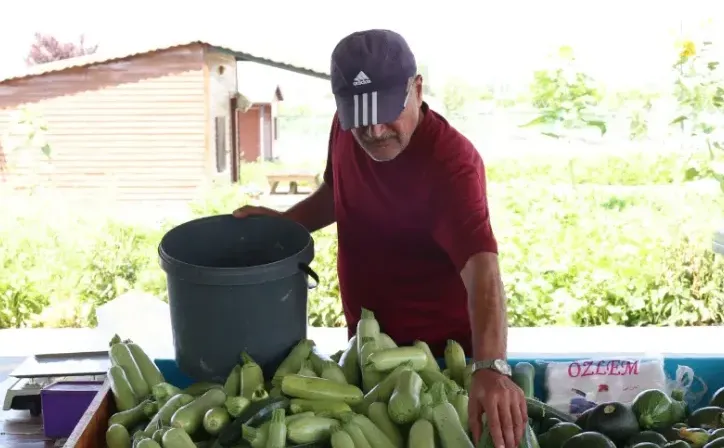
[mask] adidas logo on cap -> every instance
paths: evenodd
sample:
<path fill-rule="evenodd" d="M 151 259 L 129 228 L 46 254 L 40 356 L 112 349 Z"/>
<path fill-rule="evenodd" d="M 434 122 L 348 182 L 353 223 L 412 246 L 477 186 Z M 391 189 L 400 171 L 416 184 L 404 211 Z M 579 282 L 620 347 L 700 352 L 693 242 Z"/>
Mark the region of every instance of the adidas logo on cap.
<path fill-rule="evenodd" d="M 353 84 L 355 86 L 360 86 L 364 85 L 372 83 L 371 82 L 371 81 L 367 75 L 362 71 L 361 70 L 355 78 L 354 77 Z"/>

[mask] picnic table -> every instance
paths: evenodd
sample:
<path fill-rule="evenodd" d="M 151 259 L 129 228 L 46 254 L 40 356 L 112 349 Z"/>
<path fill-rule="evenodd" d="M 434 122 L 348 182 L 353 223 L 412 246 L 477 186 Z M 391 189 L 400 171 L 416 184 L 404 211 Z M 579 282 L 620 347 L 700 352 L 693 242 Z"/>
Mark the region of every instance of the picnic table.
<path fill-rule="evenodd" d="M 299 194 L 298 188 L 300 184 L 312 185 L 316 188 L 320 186 L 322 181 L 319 174 L 308 172 L 285 172 L 283 173 L 271 173 L 266 175 L 268 181 L 270 186 L 270 194 L 281 194 L 277 190 L 280 183 L 289 183 L 289 187 L 288 194 Z"/>

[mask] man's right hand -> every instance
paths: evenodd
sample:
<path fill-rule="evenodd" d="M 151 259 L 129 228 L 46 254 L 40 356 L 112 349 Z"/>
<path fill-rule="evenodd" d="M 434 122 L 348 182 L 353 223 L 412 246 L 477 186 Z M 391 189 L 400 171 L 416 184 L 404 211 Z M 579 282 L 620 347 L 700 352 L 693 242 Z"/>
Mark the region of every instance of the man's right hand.
<path fill-rule="evenodd" d="M 250 216 L 282 216 L 281 212 L 266 207 L 260 206 L 247 205 L 237 209 L 233 212 L 233 216 L 237 218 L 244 218 Z"/>

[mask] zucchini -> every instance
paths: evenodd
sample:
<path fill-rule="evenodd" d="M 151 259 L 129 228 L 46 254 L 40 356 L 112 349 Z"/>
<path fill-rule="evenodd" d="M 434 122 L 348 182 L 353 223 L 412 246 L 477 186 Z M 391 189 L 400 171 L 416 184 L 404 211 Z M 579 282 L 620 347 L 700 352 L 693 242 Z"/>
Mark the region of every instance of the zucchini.
<path fill-rule="evenodd" d="M 432 417 L 432 422 L 441 441 L 443 447 L 468 448 L 474 448 L 473 444 L 463 428 L 460 424 L 459 417 L 453 405 L 448 402 L 445 390 L 445 386 L 440 382 L 432 387 L 431 394 L 433 398 Z"/>
<path fill-rule="evenodd" d="M 228 397 L 236 396 L 240 395 L 240 374 L 241 366 L 237 364 L 233 368 L 228 376 L 226 381 L 224 385 L 224 390 Z"/>
<path fill-rule="evenodd" d="M 219 434 L 218 439 L 219 444 L 224 447 L 231 447 L 241 442 L 242 438 L 242 425 L 258 425 L 269 418 L 274 409 L 283 408 L 288 408 L 290 401 L 284 397 L 274 397 L 258 402 L 253 402 L 230 424 Z"/>
<path fill-rule="evenodd" d="M 152 388 L 158 384 L 163 383 L 165 380 L 158 367 L 149 357 L 143 349 L 139 345 L 129 341 L 127 345 L 134 360 L 140 369 L 142 376 L 149 388 Z"/>
<path fill-rule="evenodd" d="M 248 353 L 245 352 L 241 354 L 242 362 L 239 374 L 239 395 L 249 399 L 252 399 L 254 392 L 264 385 L 264 381 L 263 372 L 259 364 L 254 361 Z"/>
<path fill-rule="evenodd" d="M 124 343 L 116 343 L 111 346 L 109 350 L 109 356 L 113 364 L 121 367 L 125 373 L 137 399 L 140 400 L 145 398 L 150 395 L 151 390 L 144 378 L 139 366 L 134 359 L 128 345 Z"/>
<path fill-rule="evenodd" d="M 441 371 L 440 367 L 431 351 L 428 344 L 426 342 L 419 340 L 413 342 L 413 346 L 418 348 L 425 352 L 427 360 L 426 364 L 425 369 L 433 371 L 440 372 Z"/>
<path fill-rule="evenodd" d="M 366 342 L 373 340 L 377 342 L 380 332 L 380 328 L 379 323 L 376 319 L 374 313 L 368 309 L 362 308 L 360 320 L 358 321 L 356 330 L 358 359 L 360 360 L 360 365 L 363 365 L 362 348 Z"/>
<path fill-rule="evenodd" d="M 676 423 L 678 414 L 674 405 L 674 401 L 665 392 L 655 389 L 648 389 L 637 394 L 632 403 L 632 409 L 637 419 L 641 429 L 654 429 L 668 427 Z"/>
<path fill-rule="evenodd" d="M 313 346 L 308 360 L 311 364 L 312 368 L 315 372 L 316 376 L 321 377 L 322 371 L 326 362 L 330 362 L 331 361 L 336 365 L 338 365 L 336 361 L 332 361 L 331 357 L 321 353 L 319 349 L 315 346 Z"/>
<path fill-rule="evenodd" d="M 138 405 L 139 402 L 135 393 L 122 367 L 118 365 L 112 365 L 109 369 L 107 375 L 112 393 L 116 404 L 116 408 L 120 411 L 125 411 L 133 408 Z"/>
<path fill-rule="evenodd" d="M 311 362 L 308 360 L 304 360 L 306 361 L 303 361 L 301 366 L 298 372 L 295 372 L 299 375 L 309 377 L 319 377 L 313 368 Z"/>
<path fill-rule="evenodd" d="M 154 433 L 158 428 L 170 425 L 171 418 L 175 412 L 183 406 L 191 403 L 194 399 L 193 397 L 187 394 L 177 394 L 166 402 L 151 419 L 144 431 L 147 436 L 152 437 Z"/>
<path fill-rule="evenodd" d="M 351 423 L 347 423 L 343 425 L 345 431 L 350 435 L 354 443 L 354 448 L 373 448 L 365 437 L 360 427 Z"/>
<path fill-rule="evenodd" d="M 182 390 L 182 394 L 183 393 L 196 397 L 200 396 L 212 389 L 218 388 L 223 390 L 224 386 L 220 384 L 216 383 L 208 382 L 198 382 L 193 384 Z"/>
<path fill-rule="evenodd" d="M 369 419 L 388 437 L 395 447 L 400 448 L 404 448 L 404 439 L 400 431 L 390 415 L 387 404 L 383 402 L 376 402 L 369 406 L 368 415 Z"/>
<path fill-rule="evenodd" d="M 535 372 L 535 368 L 531 363 L 525 362 L 519 362 L 513 367 L 512 377 L 513 381 L 522 389 L 526 398 L 534 398 L 535 396 L 534 386 Z"/>
<path fill-rule="evenodd" d="M 180 389 L 166 382 L 162 382 L 155 385 L 151 388 L 151 395 L 158 403 L 160 407 L 166 402 L 172 397 L 176 395 L 182 393 Z"/>
<path fill-rule="evenodd" d="M 202 427 L 204 416 L 208 410 L 217 407 L 223 406 L 226 399 L 226 395 L 221 389 L 213 388 L 208 391 L 204 394 L 193 401 L 181 407 L 172 415 L 170 423 L 172 427 L 182 428 L 187 434 L 193 434 Z"/>
<path fill-rule="evenodd" d="M 371 368 L 377 372 L 387 372 L 406 362 L 410 362 L 413 369 L 417 371 L 421 370 L 427 366 L 427 356 L 423 350 L 417 347 L 411 346 L 400 347 L 387 349 L 381 349 L 372 353 L 364 364 L 364 368 Z"/>
<path fill-rule="evenodd" d="M 296 398 L 300 398 L 312 400 L 337 400 L 342 401 L 350 405 L 354 405 L 362 402 L 364 397 L 363 393 L 358 387 L 348 384 L 341 384 L 325 379 L 308 377 L 292 374 L 282 377 L 281 387 L 284 394 Z"/>
<path fill-rule="evenodd" d="M 285 409 L 275 409 L 272 413 L 272 415 L 267 433 L 267 439 L 265 448 L 283 448 L 286 446 L 287 430 L 285 419 Z"/>
<path fill-rule="evenodd" d="M 454 380 L 459 386 L 463 387 L 463 373 L 466 367 L 466 360 L 465 353 L 461 345 L 456 341 L 449 339 L 444 350 L 444 357 L 446 368 L 450 373 L 450 378 Z"/>
<path fill-rule="evenodd" d="M 112 415 L 109 419 L 109 425 L 119 424 L 129 429 L 133 428 L 147 417 L 145 410 L 151 402 L 150 400 L 145 400 L 132 408 L 124 411 L 120 411 Z"/>
<path fill-rule="evenodd" d="M 163 434 L 162 440 L 162 444 L 164 448 L 196 448 L 196 446 L 189 435 L 183 430 L 179 428 L 171 428 Z"/>
<path fill-rule="evenodd" d="M 126 427 L 122 425 L 118 424 L 111 424 L 107 430 L 105 435 L 106 443 L 109 448 L 127 448 L 131 446 L 131 437 Z"/>
<path fill-rule="evenodd" d="M 334 415 L 339 415 L 346 412 L 350 412 L 352 410 L 348 404 L 340 400 L 315 400 L 299 399 L 295 398 L 290 401 L 289 409 L 293 414 L 297 414 L 311 411 L 315 413 L 325 412 Z"/>
<path fill-rule="evenodd" d="M 378 337 L 378 342 L 380 346 L 381 349 L 386 349 L 397 348 L 398 346 L 394 340 L 387 334 L 383 332 L 381 332 Z"/>
<path fill-rule="evenodd" d="M 227 396 L 225 401 L 224 406 L 231 417 L 237 418 L 251 403 L 251 400 L 244 397 L 238 396 Z"/>
<path fill-rule="evenodd" d="M 389 400 L 389 415 L 393 422 L 400 425 L 413 423 L 419 416 L 421 402 L 420 401 L 420 395 L 423 385 L 423 381 L 419 375 L 413 370 L 406 370 L 401 372 L 397 380 L 395 387 Z"/>
<path fill-rule="evenodd" d="M 355 411 L 367 415 L 367 410 L 372 403 L 378 401 L 388 402 L 397 383 L 397 380 L 403 371 L 411 370 L 411 366 L 409 363 L 405 363 L 394 370 L 365 395 L 362 403 L 355 406 Z"/>
<path fill-rule="evenodd" d="M 140 440 L 136 446 L 136 448 L 161 448 L 161 445 L 160 445 L 155 441 L 151 438 L 145 438 L 147 439 Z"/>
<path fill-rule="evenodd" d="M 388 436 L 367 417 L 360 414 L 351 413 L 343 415 L 341 418 L 344 423 L 350 423 L 359 427 L 359 428 L 371 447 L 376 448 L 395 448 L 395 446 Z"/>
<path fill-rule="evenodd" d="M 204 415 L 202 422 L 203 428 L 208 434 L 213 436 L 218 435 L 221 430 L 230 422 L 230 415 L 223 406 L 215 406 L 208 410 Z"/>
<path fill-rule="evenodd" d="M 553 417 L 557 418 L 563 422 L 574 422 L 575 420 L 571 415 L 560 411 L 534 398 L 526 398 L 527 411 L 528 417 L 537 420 L 542 420 L 547 417 Z"/>
<path fill-rule="evenodd" d="M 344 430 L 341 427 L 337 427 L 332 430 L 330 440 L 331 448 L 356 448 L 353 440 L 349 434 Z"/>
<path fill-rule="evenodd" d="M 348 345 L 339 360 L 339 364 L 345 376 L 347 383 L 355 385 L 360 385 L 360 368 L 358 360 L 357 341 L 357 336 L 355 335 L 348 341 Z"/>
<path fill-rule="evenodd" d="M 421 370 L 417 372 L 423 380 L 428 389 L 432 387 L 435 383 L 443 383 L 445 387 L 448 392 L 458 392 L 461 388 L 456 382 L 447 377 L 440 371 L 434 371 L 426 369 Z"/>
<path fill-rule="evenodd" d="M 253 448 L 265 448 L 268 437 L 268 433 L 269 425 L 263 425 L 259 428 L 255 428 L 248 425 L 242 425 L 241 431 L 243 439 Z"/>
<path fill-rule="evenodd" d="M 314 344 L 313 340 L 303 339 L 293 347 L 288 356 L 284 359 L 275 372 L 272 379 L 273 383 L 280 382 L 283 376 L 298 372 L 301 367 L 303 361 L 309 358 Z"/>
<path fill-rule="evenodd" d="M 429 420 L 420 418 L 415 422 L 410 429 L 409 434 L 407 448 L 435 448 L 435 433 L 433 425 Z"/>
<path fill-rule="evenodd" d="M 469 398 L 467 393 L 464 389 L 454 394 L 450 402 L 454 407 L 459 418 L 460 423 L 466 433 L 469 433 L 469 419 L 468 408 Z"/>
<path fill-rule="evenodd" d="M 319 442 L 329 439 L 332 430 L 340 426 L 339 422 L 335 419 L 321 416 L 311 416 L 297 419 L 290 422 L 287 426 L 287 436 L 289 440 L 295 443 L 300 444 Z"/>
<path fill-rule="evenodd" d="M 348 384 L 344 373 L 338 364 L 330 360 L 323 363 L 321 372 L 320 377 L 334 381 L 341 384 Z"/>
<path fill-rule="evenodd" d="M 362 388 L 365 393 L 369 392 L 375 386 L 384 378 L 383 374 L 366 365 L 367 360 L 371 357 L 371 355 L 379 350 L 378 344 L 374 339 L 368 338 L 362 338 L 361 340 L 363 345 L 360 354 L 359 361 L 361 370 Z"/>
<path fill-rule="evenodd" d="M 330 359 L 334 361 L 335 362 L 339 363 L 341 358 L 345 351 L 346 350 L 338 350 L 338 351 L 331 355 L 330 354 Z"/>

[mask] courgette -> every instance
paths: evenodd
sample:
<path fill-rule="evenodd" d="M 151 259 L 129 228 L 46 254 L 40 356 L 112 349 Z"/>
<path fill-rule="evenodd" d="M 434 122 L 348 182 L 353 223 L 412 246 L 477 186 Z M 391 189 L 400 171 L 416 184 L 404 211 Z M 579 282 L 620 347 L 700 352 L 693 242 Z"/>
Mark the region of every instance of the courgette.
<path fill-rule="evenodd" d="M 420 410 L 420 393 L 423 386 L 423 382 L 419 375 L 413 370 L 406 370 L 401 372 L 398 378 L 394 389 L 389 400 L 389 415 L 393 422 L 400 425 L 405 424 L 412 423 L 418 418 Z"/>
<path fill-rule="evenodd" d="M 340 358 L 339 363 L 340 367 L 342 370 L 348 383 L 360 386 L 360 368 L 358 360 L 357 341 L 357 336 L 355 335 L 348 341 L 348 345 Z"/>
<path fill-rule="evenodd" d="M 303 361 L 309 358 L 310 355 L 314 346 L 314 341 L 307 339 L 303 339 L 295 345 L 287 356 L 278 367 L 273 376 L 272 382 L 275 383 L 280 382 L 283 376 L 298 372 L 301 367 Z"/>
<path fill-rule="evenodd" d="M 294 420 L 287 425 L 287 436 L 293 443 L 301 444 L 317 442 L 329 439 L 332 430 L 340 426 L 339 422 L 336 419 L 318 416 L 312 416 Z"/>
<path fill-rule="evenodd" d="M 122 425 L 118 424 L 111 424 L 106 432 L 105 438 L 108 448 L 127 448 L 131 446 L 131 437 L 126 427 Z"/>
<path fill-rule="evenodd" d="M 409 434 L 407 448 L 435 448 L 435 433 L 433 425 L 429 420 L 420 418 L 414 423 L 410 429 Z"/>
<path fill-rule="evenodd" d="M 424 369 L 427 365 L 427 355 L 422 349 L 412 346 L 399 347 L 386 349 L 381 349 L 373 352 L 366 360 L 364 364 L 364 368 L 370 368 L 377 372 L 387 372 L 404 363 L 409 362 L 414 370 L 418 371 Z"/>
<path fill-rule="evenodd" d="M 397 448 L 403 448 L 404 444 L 404 438 L 398 427 L 391 418 L 387 404 L 383 402 L 375 402 L 369 407 L 368 414 L 369 419 L 388 437 Z"/>
<path fill-rule="evenodd" d="M 448 402 L 444 386 L 441 382 L 432 387 L 431 394 L 433 398 L 432 417 L 432 422 L 442 443 L 443 447 L 468 448 L 474 448 L 473 444 L 463 428 L 460 424 L 458 415 L 454 407 Z"/>
<path fill-rule="evenodd" d="M 416 340 L 412 345 L 422 350 L 426 355 L 427 361 L 425 369 L 428 370 L 439 372 L 441 371 L 440 367 L 430 349 L 428 344 L 425 342 L 420 340 Z"/>
<path fill-rule="evenodd" d="M 190 403 L 185 405 L 180 408 L 173 414 L 170 422 L 171 426 L 183 429 L 187 434 L 193 434 L 202 427 L 204 415 L 210 409 L 224 405 L 226 398 L 226 394 L 220 389 L 215 388 L 210 390 Z"/>
<path fill-rule="evenodd" d="M 203 417 L 202 424 L 204 429 L 208 434 L 213 436 L 218 435 L 221 430 L 230 422 L 230 416 L 227 410 L 221 406 L 216 406 L 206 411 Z"/>
<path fill-rule="evenodd" d="M 148 386 L 151 389 L 158 384 L 163 383 L 165 380 L 158 367 L 138 344 L 128 341 L 127 345 L 133 358 L 140 370 L 143 378 Z"/>
<path fill-rule="evenodd" d="M 118 365 L 112 365 L 109 369 L 107 375 L 112 393 L 116 404 L 116 408 L 120 411 L 125 411 L 134 408 L 139 402 L 139 401 L 122 367 Z"/>
<path fill-rule="evenodd" d="M 283 408 L 288 408 L 290 401 L 284 397 L 273 397 L 261 402 L 252 403 L 231 423 L 223 430 L 219 434 L 217 441 L 221 447 L 232 447 L 238 444 L 242 441 L 242 425 L 259 425 L 265 420 L 269 418 L 274 409 Z"/>
<path fill-rule="evenodd" d="M 363 393 L 358 387 L 348 384 L 341 384 L 325 379 L 308 377 L 292 374 L 282 377 L 281 387 L 284 394 L 296 398 L 300 398 L 312 400 L 337 400 L 342 401 L 350 405 L 354 405 L 362 402 L 364 397 Z"/>
<path fill-rule="evenodd" d="M 340 427 L 337 427 L 332 430 L 330 440 L 331 448 L 356 448 L 353 440 L 349 434 L 344 430 Z"/>
<path fill-rule="evenodd" d="M 152 437 L 155 431 L 160 427 L 166 426 L 170 425 L 171 418 L 176 411 L 182 407 L 192 402 L 194 398 L 187 394 L 178 394 L 167 401 L 152 418 L 146 427 L 144 431 L 147 436 Z"/>
<path fill-rule="evenodd" d="M 554 417 L 566 422 L 574 422 L 575 419 L 569 414 L 560 411 L 534 398 L 530 398 L 526 397 L 527 413 L 529 417 L 537 420 L 541 420 L 547 417 Z"/>
<path fill-rule="evenodd" d="M 196 448 L 196 446 L 191 438 L 183 429 L 177 428 L 172 428 L 165 432 L 162 438 L 162 444 L 164 448 Z"/>
<path fill-rule="evenodd" d="M 360 360 L 360 365 L 363 365 L 364 360 L 362 356 L 362 348 L 365 343 L 369 341 L 377 341 L 380 333 L 380 328 L 379 323 L 376 319 L 374 313 L 370 310 L 363 308 L 362 307 L 360 320 L 358 321 L 356 330 L 358 359 Z"/>
<path fill-rule="evenodd" d="M 263 372 L 259 364 L 255 362 L 248 353 L 245 352 L 241 354 L 242 362 L 239 374 L 239 395 L 249 399 L 252 399 L 254 392 L 264 385 L 264 381 Z"/>
<path fill-rule="evenodd" d="M 513 381 L 522 389 L 526 398 L 534 398 L 535 396 L 534 384 L 535 376 L 535 368 L 531 363 L 525 362 L 519 362 L 513 367 L 512 377 Z"/>
<path fill-rule="evenodd" d="M 125 373 L 137 399 L 141 400 L 150 395 L 151 390 L 131 352 L 127 344 L 123 343 L 116 343 L 111 346 L 109 350 L 109 356 L 113 365 L 120 366 Z"/>
<path fill-rule="evenodd" d="M 444 353 L 445 367 L 450 373 L 450 378 L 456 382 L 459 386 L 463 387 L 463 375 L 466 365 L 466 360 L 465 353 L 461 345 L 456 341 L 450 339 L 447 341 Z"/>
<path fill-rule="evenodd" d="M 140 422 L 147 418 L 145 410 L 150 403 L 153 403 L 149 400 L 145 400 L 132 408 L 124 411 L 120 411 L 112 415 L 109 419 L 109 425 L 118 424 L 122 425 L 128 429 L 134 428 Z"/>

